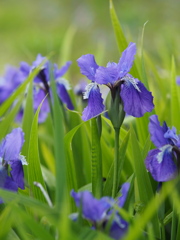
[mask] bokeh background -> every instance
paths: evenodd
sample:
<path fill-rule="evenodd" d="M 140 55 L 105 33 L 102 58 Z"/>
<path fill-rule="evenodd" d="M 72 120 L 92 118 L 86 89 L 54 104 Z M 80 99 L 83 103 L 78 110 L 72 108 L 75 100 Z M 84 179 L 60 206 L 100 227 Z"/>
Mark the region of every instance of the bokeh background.
<path fill-rule="evenodd" d="M 20 61 L 26 61 L 31 64 L 39 53 L 46 55 L 53 53 L 52 59 L 60 65 L 66 60 L 72 60 L 73 63 L 70 70 L 75 81 L 80 77 L 79 70 L 76 63 L 76 59 L 84 54 L 91 53 L 96 55 L 96 59 L 100 61 L 103 65 L 108 61 L 117 61 L 120 57 L 114 35 L 109 12 L 109 0 L 0 0 L 0 74 L 3 75 L 5 68 L 7 64 L 18 66 Z M 139 42 L 141 36 L 144 23 L 148 21 L 145 28 L 144 41 L 144 50 L 154 57 L 155 61 L 159 64 L 163 54 L 169 54 L 169 58 L 173 53 L 179 62 L 178 55 L 180 51 L 179 43 L 180 37 L 180 25 L 180 0 L 114 0 L 113 2 L 119 19 L 126 35 L 129 41 Z M 68 49 L 68 41 L 70 41 Z"/>

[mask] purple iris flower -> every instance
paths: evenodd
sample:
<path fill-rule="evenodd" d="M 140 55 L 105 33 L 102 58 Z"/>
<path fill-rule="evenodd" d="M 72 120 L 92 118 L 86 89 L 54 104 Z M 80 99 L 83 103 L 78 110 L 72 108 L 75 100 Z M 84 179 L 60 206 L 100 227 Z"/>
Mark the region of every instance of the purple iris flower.
<path fill-rule="evenodd" d="M 101 199 L 97 199 L 93 197 L 91 193 L 87 191 L 81 192 L 76 193 L 73 189 L 71 192 L 71 195 L 74 199 L 77 207 L 82 209 L 82 217 L 87 220 L 91 223 L 93 228 L 98 229 L 102 231 L 105 230 L 109 223 L 110 223 L 109 234 L 113 239 L 120 239 L 126 232 L 128 228 L 128 223 L 123 219 L 122 218 L 115 208 L 115 206 L 122 208 L 125 202 L 128 192 L 130 185 L 129 183 L 122 184 L 121 193 L 123 195 L 116 200 L 112 199 L 114 198 L 106 197 L 102 197 Z M 72 214 L 71 217 L 74 221 L 78 218 L 78 214 Z"/>
<path fill-rule="evenodd" d="M 39 105 L 46 95 L 49 94 L 51 95 L 50 82 L 50 71 L 49 73 L 50 68 L 49 61 L 46 61 L 42 67 L 39 73 L 35 78 L 34 81 L 34 89 L 33 93 L 34 97 L 34 110 L 36 111 Z M 69 61 L 60 69 L 59 70 L 56 64 L 54 64 L 54 70 L 53 68 L 54 78 L 56 82 L 57 92 L 57 93 L 62 103 L 66 104 L 67 108 L 71 110 L 75 109 L 74 108 L 70 98 L 67 90 L 71 89 L 70 88 L 68 82 L 63 77 L 63 76 L 66 72 L 71 64 L 71 62 Z M 27 77 L 31 71 L 42 63 L 46 58 L 41 56 L 39 53 L 35 61 L 33 63 L 30 67 L 27 63 L 23 62 L 22 61 L 20 69 Z M 49 106 L 48 99 L 46 98 L 43 103 L 39 116 L 39 122 L 44 122 L 50 110 Z"/>
<path fill-rule="evenodd" d="M 2 104 L 13 92 L 25 79 L 25 78 L 24 74 L 20 71 L 19 70 L 19 69 L 12 66 L 8 66 L 6 69 L 5 74 L 4 76 L 0 78 L 0 104 Z"/>
<path fill-rule="evenodd" d="M 175 178 L 177 176 L 179 167 L 179 163 L 178 163 L 180 155 L 180 137 L 176 134 L 176 130 L 174 126 L 171 130 L 167 125 L 165 121 L 161 127 L 157 116 L 158 115 L 153 115 L 150 117 L 149 130 L 151 135 L 151 139 L 154 144 L 157 148 L 149 151 L 149 152 L 145 160 L 145 164 L 147 169 L 151 174 L 154 179 L 159 182 L 163 182 L 168 181 Z"/>
<path fill-rule="evenodd" d="M 123 104 L 124 111 L 129 115 L 136 117 L 141 117 L 147 112 L 151 112 L 154 107 L 152 94 L 145 88 L 144 84 L 137 79 L 132 77 L 129 72 L 133 64 L 134 58 L 136 51 L 136 43 L 130 43 L 128 47 L 124 50 L 120 59 L 118 63 L 109 62 L 106 67 L 98 66 L 93 55 L 89 54 L 81 56 L 77 61 L 80 68 L 82 74 L 93 82 L 86 88 L 85 96 L 83 97 L 88 98 L 88 105 L 85 109 L 81 118 L 85 121 L 98 115 L 104 110 L 103 99 L 102 99 L 98 84 L 103 84 L 109 87 L 111 91 L 112 98 L 114 98 L 115 92 L 118 90 L 119 97 Z"/>
<path fill-rule="evenodd" d="M 25 157 L 20 154 L 24 141 L 24 134 L 21 128 L 16 128 L 2 140 L 0 147 L 0 187 L 6 189 L 14 191 L 18 191 L 18 188 L 24 189 L 24 178 L 23 165 L 27 165 L 27 163 L 25 159 Z M 8 166 L 10 166 L 11 170 L 9 174 L 8 173 Z"/>

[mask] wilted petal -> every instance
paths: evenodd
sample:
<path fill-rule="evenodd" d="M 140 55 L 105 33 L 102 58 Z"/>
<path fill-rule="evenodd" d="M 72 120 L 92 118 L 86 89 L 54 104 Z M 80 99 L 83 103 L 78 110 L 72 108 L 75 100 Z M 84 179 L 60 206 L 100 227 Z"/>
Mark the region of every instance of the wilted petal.
<path fill-rule="evenodd" d="M 121 188 L 121 192 L 122 196 L 118 198 L 118 199 L 117 203 L 119 207 L 123 207 L 127 197 L 130 186 L 130 183 L 126 182 L 128 183 L 124 183 Z"/>
<path fill-rule="evenodd" d="M 109 64 L 108 67 L 99 67 L 96 71 L 95 78 L 95 82 L 96 82 L 100 84 L 106 84 L 110 83 L 112 86 L 118 79 L 118 74 L 117 65 L 115 64 Z"/>
<path fill-rule="evenodd" d="M 6 136 L 3 142 L 2 143 L 1 147 L 2 147 L 1 151 L 3 159 L 9 163 L 11 163 L 11 161 L 18 160 L 21 149 L 24 142 L 24 134 L 21 128 L 15 128 L 17 129 L 13 129 L 13 130 L 10 134 L 6 135 Z"/>
<path fill-rule="evenodd" d="M 84 110 L 82 114 L 82 117 L 83 121 L 86 121 L 98 115 L 103 112 L 104 108 L 105 108 L 103 104 L 103 99 L 102 99 L 100 91 L 98 85 L 96 83 L 92 83 L 88 85 L 87 85 L 85 94 L 84 95 L 84 99 L 88 99 L 88 104 L 86 108 Z"/>
<path fill-rule="evenodd" d="M 178 172 L 177 167 L 174 161 L 174 157 L 175 157 L 172 150 L 173 147 L 170 145 L 166 145 L 159 149 L 157 149 L 151 150 L 148 154 L 147 159 L 146 157 L 145 164 L 147 169 L 151 174 L 154 179 L 159 182 L 163 182 L 168 181 L 175 178 Z"/>
<path fill-rule="evenodd" d="M 58 78 L 62 77 L 67 71 L 69 68 L 72 62 L 71 61 L 67 61 L 65 65 L 63 66 L 58 70 L 56 64 L 55 67 L 55 79 Z"/>
<path fill-rule="evenodd" d="M 74 108 L 74 107 L 71 100 L 69 95 L 64 85 L 60 83 L 57 83 L 57 93 L 59 97 L 64 104 L 66 104 L 67 108 L 71 110 L 75 109 Z"/>
<path fill-rule="evenodd" d="M 168 130 L 168 128 L 165 122 L 164 122 L 163 126 L 160 126 L 159 119 L 158 121 L 158 117 L 157 115 L 153 115 L 148 119 L 150 119 L 149 126 L 149 131 L 151 135 L 151 139 L 153 143 L 154 143 L 156 147 L 161 147 L 169 143 L 168 139 L 167 138 L 166 139 L 164 135 Z"/>
<path fill-rule="evenodd" d="M 81 203 L 82 205 L 82 212 L 84 217 L 92 221 L 93 222 L 101 221 L 104 217 L 106 215 L 106 211 L 111 207 L 111 205 L 108 201 L 108 200 L 111 201 L 111 199 L 106 197 L 99 199 L 99 200 L 94 198 L 91 193 L 87 191 L 81 192 L 76 193 L 73 189 L 71 192 L 71 195 L 74 199 L 77 207 L 81 207 Z"/>
<path fill-rule="evenodd" d="M 119 73 L 118 77 L 121 78 L 125 76 L 130 70 L 133 64 L 134 58 L 135 53 L 136 55 L 136 44 L 131 42 L 127 48 L 123 51 L 122 56 L 119 61 L 118 66 L 118 71 Z"/>
<path fill-rule="evenodd" d="M 124 105 L 124 111 L 129 115 L 131 115 L 135 117 L 142 117 L 146 112 L 150 112 L 153 110 L 154 106 L 153 101 L 153 97 L 152 95 L 138 79 L 134 79 L 129 77 L 125 77 L 124 80 L 124 82 L 121 90 L 120 95 L 123 101 Z"/>
<path fill-rule="evenodd" d="M 24 175 L 23 168 L 22 164 L 20 160 L 12 162 L 11 166 L 11 170 L 12 169 L 10 173 L 11 173 L 12 178 L 19 188 L 24 189 Z"/>
<path fill-rule="evenodd" d="M 78 60 L 77 58 L 78 65 L 80 68 L 81 73 L 87 77 L 89 79 L 94 81 L 95 79 L 95 75 L 96 71 L 99 66 L 97 64 L 95 60 L 94 55 L 90 54 L 89 54 L 81 56 Z"/>

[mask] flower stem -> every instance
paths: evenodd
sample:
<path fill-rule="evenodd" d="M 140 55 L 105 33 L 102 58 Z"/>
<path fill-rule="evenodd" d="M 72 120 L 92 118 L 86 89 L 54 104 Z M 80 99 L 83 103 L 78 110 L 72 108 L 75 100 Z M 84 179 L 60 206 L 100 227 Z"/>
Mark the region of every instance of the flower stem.
<path fill-rule="evenodd" d="M 92 185 L 92 189 L 93 195 L 97 198 L 101 198 L 102 196 L 103 181 L 102 180 L 102 158 L 100 141 L 101 133 L 101 129 L 99 129 L 99 125 L 96 120 L 96 118 L 94 118 L 91 120 L 92 138 L 92 156 L 91 169 Z"/>
<path fill-rule="evenodd" d="M 119 152 L 119 138 L 120 128 L 114 128 L 115 136 L 115 143 L 114 158 L 114 169 L 113 182 L 112 197 L 115 198 L 117 193 L 118 183 L 118 168 Z"/>

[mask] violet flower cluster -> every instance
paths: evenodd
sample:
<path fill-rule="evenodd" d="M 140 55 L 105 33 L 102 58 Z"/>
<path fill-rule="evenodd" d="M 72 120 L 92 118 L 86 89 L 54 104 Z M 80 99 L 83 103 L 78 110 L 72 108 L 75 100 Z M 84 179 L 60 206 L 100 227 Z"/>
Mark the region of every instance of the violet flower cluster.
<path fill-rule="evenodd" d="M 103 197 L 99 199 L 94 198 L 90 192 L 86 191 L 76 193 L 73 189 L 71 192 L 71 196 L 73 197 L 77 207 L 82 209 L 82 217 L 91 223 L 93 229 L 97 229 L 101 231 L 106 232 L 108 227 L 108 232 L 110 237 L 117 240 L 123 237 L 123 235 L 127 232 L 128 228 L 128 222 L 125 221 L 120 215 L 115 207 L 115 206 L 121 208 L 123 207 L 127 197 L 128 192 L 130 185 L 129 183 L 125 183 L 122 185 L 121 192 L 121 196 L 116 200 L 112 198 L 108 197 Z M 73 214 L 69 217 L 75 221 L 77 220 L 78 216 L 78 214 Z"/>
<path fill-rule="evenodd" d="M 151 135 L 151 139 L 154 144 L 157 148 L 149 151 L 149 152 L 145 160 L 145 164 L 147 169 L 151 174 L 154 179 L 159 182 L 163 182 L 168 181 L 173 179 L 177 176 L 179 168 L 180 152 L 180 136 L 176 134 L 176 129 L 174 126 L 171 130 L 167 125 L 165 121 L 161 127 L 157 116 L 158 115 L 153 115 L 150 117 L 149 130 L 149 131 Z"/>
<path fill-rule="evenodd" d="M 94 56 L 91 54 L 84 55 L 80 57 L 77 61 L 80 68 L 82 74 L 92 81 L 86 88 L 84 95 L 84 99 L 88 99 L 88 103 L 87 107 L 83 111 L 82 119 L 85 121 L 90 119 L 102 113 L 105 109 L 105 108 L 98 84 L 104 84 L 110 88 L 113 101 L 115 101 L 116 93 L 118 94 L 119 102 L 123 107 L 124 112 L 135 117 L 139 117 L 143 116 L 147 112 L 151 112 L 154 107 L 152 94 L 145 87 L 143 83 L 136 78 L 129 74 L 129 72 L 133 64 L 134 58 L 136 51 L 136 47 L 135 43 L 130 43 L 128 47 L 124 50 L 120 59 L 118 63 L 113 62 L 109 62 L 106 67 L 99 66 L 96 62 Z"/>
<path fill-rule="evenodd" d="M 12 67 L 7 68 L 5 76 L 1 78 L 0 85 L 0 104 L 4 102 L 12 93 L 29 75 L 31 71 L 47 59 L 39 54 L 36 59 L 31 66 L 25 62 L 21 62 L 19 69 Z M 43 65 L 38 75 L 34 78 L 33 85 L 33 106 L 35 112 L 38 107 L 47 94 L 51 95 L 50 82 L 50 62 L 46 61 Z M 70 110 L 74 109 L 73 105 L 69 96 L 68 91 L 70 88 L 68 81 L 63 78 L 63 76 L 69 68 L 72 62 L 68 61 L 64 66 L 59 69 L 55 63 L 53 66 L 53 76 L 56 83 L 57 93 L 61 102 L 67 106 Z M 50 110 L 50 109 L 47 97 L 43 102 L 39 116 L 39 122 L 44 122 Z M 18 120 L 22 120 L 23 110 L 23 106 L 17 117 Z"/>
<path fill-rule="evenodd" d="M 23 165 L 27 165 L 27 163 L 24 156 L 20 154 L 24 141 L 24 134 L 21 128 L 16 128 L 9 134 L 3 139 L 0 145 L 0 188 L 6 189 L 9 190 L 17 192 L 18 188 L 24 189 L 24 178 Z M 2 200 L 0 200 L 0 203 L 2 203 Z"/>

